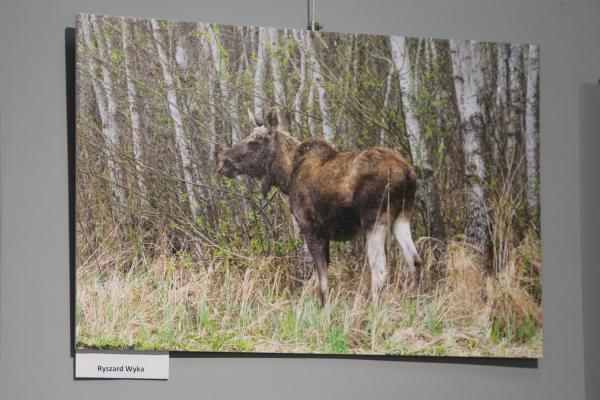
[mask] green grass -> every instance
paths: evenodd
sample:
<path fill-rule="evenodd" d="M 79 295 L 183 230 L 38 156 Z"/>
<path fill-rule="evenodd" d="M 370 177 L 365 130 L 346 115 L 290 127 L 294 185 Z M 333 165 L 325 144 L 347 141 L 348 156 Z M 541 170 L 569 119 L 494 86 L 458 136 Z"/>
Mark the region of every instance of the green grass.
<path fill-rule="evenodd" d="M 541 311 L 538 303 L 521 288 L 517 274 L 501 279 L 490 278 L 473 267 L 473 259 L 461 245 L 451 245 L 447 251 L 453 253 L 444 275 L 435 275 L 427 264 L 420 286 L 410 285 L 405 266 L 401 264 L 391 267 L 391 277 L 377 304 L 370 300 L 369 272 L 361 266 L 349 266 L 336 256 L 329 270 L 332 289 L 330 306 L 319 307 L 315 294 L 315 278 L 304 281 L 291 275 L 292 267 L 275 258 L 258 258 L 251 263 L 217 263 L 213 269 L 197 264 L 186 254 L 136 260 L 131 269 L 101 269 L 94 263 L 79 267 L 77 278 L 77 345 L 82 348 L 93 348 L 227 352 L 270 352 L 348 354 L 379 354 L 471 356 L 500 356 L 539 357 L 542 353 Z"/>

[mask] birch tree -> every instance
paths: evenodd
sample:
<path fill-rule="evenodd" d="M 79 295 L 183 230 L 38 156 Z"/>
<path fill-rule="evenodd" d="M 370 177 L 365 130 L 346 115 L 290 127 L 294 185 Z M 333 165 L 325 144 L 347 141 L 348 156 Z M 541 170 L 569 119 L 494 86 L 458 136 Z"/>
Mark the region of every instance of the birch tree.
<path fill-rule="evenodd" d="M 100 67 L 102 79 L 102 86 L 95 78 L 97 67 L 94 54 L 88 57 L 88 64 L 92 77 L 92 81 L 95 94 L 102 123 L 102 131 L 106 146 L 103 147 L 107 162 L 108 170 L 110 178 L 113 183 L 112 191 L 119 209 L 123 208 L 125 204 L 125 193 L 121 184 L 120 176 L 115 158 L 116 158 L 116 149 L 118 145 L 118 128 L 116 118 L 116 104 L 112 89 L 112 78 L 107 67 L 102 63 Z M 86 16 L 82 16 L 82 27 L 84 39 L 89 52 L 93 52 L 94 44 L 91 31 L 93 28 L 97 46 L 101 60 L 106 61 L 106 50 L 102 42 L 102 36 L 95 16 Z"/>
<path fill-rule="evenodd" d="M 145 186 L 140 168 L 142 161 L 142 137 L 140 127 L 140 118 L 137 107 L 137 91 L 136 86 L 132 77 L 132 66 L 129 51 L 132 41 L 131 29 L 128 25 L 124 17 L 122 17 L 121 22 L 122 38 L 123 52 L 127 92 L 132 134 L 134 166 L 136 174 L 136 182 L 139 189 L 143 196 L 146 192 Z"/>
<path fill-rule="evenodd" d="M 207 63 L 208 74 L 206 77 L 200 76 L 200 70 L 197 79 L 200 80 L 207 78 L 208 94 L 208 110 L 209 114 L 208 119 L 209 137 L 208 141 L 209 147 L 209 160 L 214 164 L 217 150 L 217 140 L 218 142 L 216 123 L 216 102 L 217 78 L 214 66 Z M 203 33 L 200 27 L 200 38 L 202 50 L 199 54 L 198 64 L 202 65 L 204 60 L 210 60 L 212 56 L 211 46 L 206 36 L 202 34 Z"/>
<path fill-rule="evenodd" d="M 302 112 L 301 114 L 302 99 L 305 89 L 307 76 L 306 67 L 306 59 L 302 47 L 298 45 L 299 49 L 299 75 L 300 81 L 299 86 L 296 92 L 294 102 L 294 116 L 297 127 L 302 127 Z M 300 36 L 302 34 L 301 31 L 293 30 L 292 33 L 294 39 L 297 43 L 301 43 Z"/>
<path fill-rule="evenodd" d="M 431 165 L 428 157 L 424 139 L 421 133 L 421 129 L 417 114 L 416 91 L 413 72 L 411 67 L 406 40 L 404 37 L 392 36 L 390 37 L 392 56 L 393 62 L 398 73 L 400 85 L 405 126 L 406 132 L 409 142 L 412 159 L 414 164 L 421 168 L 431 169 Z"/>
<path fill-rule="evenodd" d="M 495 116 L 495 136 L 496 146 L 493 146 L 496 160 L 499 154 L 498 147 L 503 144 L 506 130 L 508 126 L 507 119 L 508 70 L 508 49 L 506 44 L 498 44 L 497 49 L 496 89 L 495 106 L 494 110 Z"/>
<path fill-rule="evenodd" d="M 181 112 L 179 106 L 175 85 L 170 69 L 170 64 L 166 49 L 159 20 L 152 19 L 151 22 L 152 31 L 165 84 L 166 89 L 168 106 L 175 133 L 175 140 L 183 168 L 183 173 L 188 201 L 192 217 L 196 222 L 196 202 L 193 184 L 192 165 L 188 141 L 186 137 Z"/>
<path fill-rule="evenodd" d="M 269 40 L 268 28 L 262 27 L 258 27 L 258 38 L 256 60 L 256 64 L 254 76 L 254 115 L 261 119 L 264 117 L 264 108 L 265 94 L 264 85 L 266 78 L 266 45 Z"/>
<path fill-rule="evenodd" d="M 482 156 L 481 129 L 481 110 L 479 104 L 479 89 L 483 83 L 483 75 L 481 67 L 481 45 L 472 41 L 457 41 L 451 40 L 450 44 L 456 101 L 459 111 L 463 140 L 463 149 L 465 160 L 465 173 L 468 178 L 467 207 L 468 213 L 466 233 L 471 242 L 481 250 L 485 248 L 488 236 L 487 225 L 488 221 L 485 207 L 483 183 L 486 175 L 485 166 Z"/>
<path fill-rule="evenodd" d="M 420 172 L 419 194 L 425 206 L 426 215 L 431 224 L 433 235 L 437 237 L 441 236 L 442 226 L 439 205 L 439 199 L 436 192 L 433 174 L 432 158 L 422 131 L 418 116 L 418 106 L 416 102 L 417 94 L 416 72 L 412 70 L 408 49 L 407 39 L 403 37 L 390 36 L 392 59 L 398 73 L 399 79 L 406 132 L 413 162 Z"/>
<path fill-rule="evenodd" d="M 394 65 L 392 65 L 388 74 L 385 81 L 384 97 L 382 115 L 383 113 L 384 119 L 388 111 L 391 91 L 392 85 L 392 79 L 394 71 Z M 379 139 L 379 146 L 385 146 L 386 140 L 386 135 L 387 131 L 383 126 L 380 130 Z"/>
<path fill-rule="evenodd" d="M 270 50 L 271 68 L 273 79 L 274 98 L 277 105 L 278 128 L 282 130 L 287 130 L 287 125 L 284 112 L 285 102 L 285 90 L 284 86 L 283 75 L 277 53 L 280 47 L 279 34 L 279 30 L 274 28 L 268 28 L 269 46 Z"/>
<path fill-rule="evenodd" d="M 177 252 L 198 251 L 193 244 L 199 239 L 203 258 L 230 242 L 249 243 L 258 236 L 270 239 L 234 249 L 242 256 L 259 253 L 280 255 L 299 249 L 283 196 L 269 196 L 268 202 L 257 195 L 254 179 L 230 181 L 217 173 L 215 154 L 230 147 L 249 107 L 261 116 L 272 101 L 286 111 L 293 136 L 323 136 L 345 149 L 359 150 L 377 144 L 398 149 L 414 162 L 419 177 L 413 224 L 415 233 L 441 238 L 440 245 L 463 233 L 478 247 L 492 251 L 494 267 L 502 269 L 522 238 L 537 238 L 539 175 L 539 136 L 538 49 L 534 47 L 486 44 L 350 35 L 340 35 L 264 28 L 122 20 L 112 17 L 97 17 L 97 27 L 86 15 L 78 33 L 78 106 L 85 112 L 78 113 L 78 181 L 83 189 L 79 204 L 86 207 L 85 235 L 91 238 L 90 247 L 120 225 L 125 214 L 129 228 L 151 242 L 154 238 Z M 435 254 L 442 254 L 444 245 L 435 248 Z M 103 230 L 96 230 L 100 214 Z M 140 202 L 135 192 L 145 193 Z"/>
<path fill-rule="evenodd" d="M 310 83 L 307 99 L 307 103 L 306 108 L 308 112 L 308 126 L 309 132 L 311 136 L 316 136 L 317 132 L 316 121 L 314 115 L 313 115 L 315 107 L 315 85 Z"/>
<path fill-rule="evenodd" d="M 313 43 L 313 37 L 319 34 L 311 31 L 306 33 L 306 40 L 305 40 L 309 65 L 311 69 L 313 81 L 312 83 L 317 91 L 318 97 L 318 102 L 321 114 L 323 136 L 328 142 L 333 143 L 334 139 L 334 136 L 329 117 L 329 110 L 326 98 L 326 93 L 323 78 L 319 61 L 316 56 L 315 47 Z"/>
<path fill-rule="evenodd" d="M 231 128 L 231 139 L 233 143 L 238 143 L 242 137 L 240 122 L 236 102 L 232 101 L 232 97 L 228 83 L 227 64 L 221 56 L 221 49 L 218 38 L 216 34 L 213 26 L 208 26 L 207 29 L 209 36 L 209 41 L 215 70 L 217 74 L 217 81 L 218 81 L 225 113 L 228 122 Z"/>
<path fill-rule="evenodd" d="M 535 45 L 529 45 L 528 54 L 527 80 L 526 99 L 525 132 L 527 179 L 527 205 L 530 218 L 535 218 L 538 214 L 538 181 L 539 161 L 537 155 L 537 139 L 539 134 L 537 104 L 538 100 L 539 58 L 539 46 Z"/>
<path fill-rule="evenodd" d="M 507 141 L 507 154 L 512 165 L 516 158 L 516 144 L 517 138 L 521 135 L 522 125 L 522 114 L 523 110 L 522 103 L 523 99 L 520 75 L 522 71 L 522 46 L 518 44 L 510 44 L 509 66 L 510 102 L 510 129 Z"/>
<path fill-rule="evenodd" d="M 177 92 L 178 94 L 179 105 L 185 121 L 194 112 L 196 104 L 193 100 L 194 95 L 187 90 L 188 82 L 194 78 L 190 75 L 194 68 L 191 54 L 193 54 L 194 50 L 188 29 L 178 23 L 174 28 L 172 35 L 175 49 L 173 58 L 177 67 L 172 69 Z"/>
<path fill-rule="evenodd" d="M 295 100 L 296 116 L 296 123 L 301 127 L 301 113 L 297 111 L 300 110 L 302 102 L 302 96 L 306 86 L 308 86 L 308 90 L 305 107 L 305 111 L 308 116 L 307 120 L 308 130 L 311 136 L 315 136 L 317 132 L 316 122 L 313 114 L 315 106 L 315 87 L 314 82 L 309 82 L 312 75 L 312 66 L 313 60 L 307 53 L 307 48 L 306 44 L 307 36 L 307 32 L 303 31 L 293 31 L 293 35 L 298 47 L 300 58 L 300 86 L 296 94 Z M 311 72 L 311 76 L 309 76 L 308 72 Z"/>

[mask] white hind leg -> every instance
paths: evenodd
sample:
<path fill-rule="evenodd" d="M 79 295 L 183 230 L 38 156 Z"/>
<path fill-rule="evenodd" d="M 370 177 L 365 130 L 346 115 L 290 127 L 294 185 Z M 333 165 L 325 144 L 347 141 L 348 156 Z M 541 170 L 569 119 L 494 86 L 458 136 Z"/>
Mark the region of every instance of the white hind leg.
<path fill-rule="evenodd" d="M 405 214 L 400 214 L 394 222 L 393 227 L 393 233 L 399 244 L 409 268 L 413 280 L 418 279 L 417 269 L 421 264 L 421 259 L 417 251 L 411 235 L 410 224 L 409 218 Z"/>
<path fill-rule="evenodd" d="M 371 281 L 372 298 L 376 301 L 382 288 L 384 285 L 387 278 L 387 270 L 385 248 L 386 237 L 389 230 L 389 226 L 384 224 L 375 224 L 370 231 L 368 231 L 366 236 L 367 242 L 367 254 L 371 272 Z"/>

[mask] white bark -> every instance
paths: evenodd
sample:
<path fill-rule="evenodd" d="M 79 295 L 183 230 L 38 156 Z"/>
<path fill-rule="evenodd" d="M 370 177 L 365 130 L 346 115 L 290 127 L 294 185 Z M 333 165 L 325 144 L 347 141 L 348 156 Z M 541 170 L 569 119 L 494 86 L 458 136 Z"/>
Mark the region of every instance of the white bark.
<path fill-rule="evenodd" d="M 442 223 L 439 208 L 439 199 L 436 195 L 433 174 L 432 159 L 418 119 L 416 97 L 417 99 L 417 82 L 416 73 L 412 70 L 406 38 L 395 36 L 390 37 L 393 62 L 398 72 L 406 129 L 413 163 L 420 172 L 420 182 L 418 193 L 423 200 L 427 217 L 431 225 L 434 235 L 440 236 Z"/>
<path fill-rule="evenodd" d="M 104 45 L 104 38 L 101 31 L 96 17 L 92 15 L 90 17 L 100 56 L 104 61 L 101 65 L 101 69 L 104 89 L 106 97 L 108 124 L 106 132 L 111 146 L 116 146 L 118 143 L 118 127 L 116 117 L 117 107 L 113 92 L 112 77 L 110 71 L 105 64 L 109 57 L 107 50 Z"/>
<path fill-rule="evenodd" d="M 315 107 L 315 90 L 314 85 L 310 84 L 307 100 L 308 120 L 308 126 L 309 132 L 311 136 L 316 136 L 316 131 L 317 131 L 315 118 L 313 116 L 314 111 Z"/>
<path fill-rule="evenodd" d="M 254 115 L 262 120 L 265 115 L 264 105 L 265 99 L 265 94 L 264 85 L 266 78 L 266 45 L 269 40 L 267 29 L 269 28 L 262 27 L 258 27 L 258 45 L 257 49 L 255 74 L 254 75 L 254 88 L 255 92 L 254 101 Z"/>
<path fill-rule="evenodd" d="M 508 83 L 507 74 L 508 71 L 507 66 L 507 60 L 508 56 L 507 45 L 503 44 L 498 44 L 497 49 L 497 77 L 495 110 L 496 120 L 495 136 L 498 144 L 502 143 L 506 127 L 507 129 L 507 116 L 506 118 L 507 102 Z M 497 156 L 497 146 L 494 146 L 494 151 Z"/>
<path fill-rule="evenodd" d="M 180 69 L 182 69 L 184 72 L 187 71 L 189 63 L 188 55 L 186 50 L 182 43 L 182 39 L 180 37 L 177 41 L 175 53 L 175 60 Z"/>
<path fill-rule="evenodd" d="M 527 99 L 525 120 L 526 144 L 527 185 L 527 203 L 530 217 L 538 214 L 538 172 L 539 172 L 537 155 L 538 127 L 537 99 L 538 91 L 539 67 L 539 47 L 536 45 L 529 45 L 528 56 L 527 79 L 527 91 L 526 95 Z"/>
<path fill-rule="evenodd" d="M 146 192 L 143 177 L 140 169 L 142 153 L 142 141 L 140 125 L 140 117 L 136 106 L 137 102 L 137 90 L 134 82 L 132 78 L 131 62 L 128 48 L 131 47 L 132 40 L 130 28 L 122 16 L 122 40 L 124 59 L 126 82 L 130 116 L 131 120 L 132 136 L 134 162 L 134 166 L 136 173 L 136 180 L 138 188 L 143 196 Z"/>
<path fill-rule="evenodd" d="M 431 164 L 427 152 L 426 144 L 422 135 L 417 113 L 416 94 L 416 88 L 414 74 L 412 70 L 407 47 L 406 38 L 395 36 L 390 37 L 392 52 L 392 58 L 395 66 L 398 71 L 405 122 L 406 129 L 414 165 L 421 168 L 431 170 Z"/>
<path fill-rule="evenodd" d="M 522 46 L 517 44 L 511 44 L 510 49 L 509 65 L 510 95 L 510 124 L 511 124 L 507 142 L 507 155 L 512 160 L 516 159 L 516 143 L 517 137 L 521 134 L 522 100 L 522 92 L 520 78 L 520 73 L 522 70 Z"/>
<path fill-rule="evenodd" d="M 208 77 L 207 82 L 209 94 L 208 97 L 208 110 L 209 114 L 208 119 L 209 135 L 209 159 L 211 162 L 215 162 L 217 138 L 216 123 L 216 101 L 215 103 L 217 81 L 216 78 L 216 72 L 212 65 L 207 65 L 208 73 Z M 200 66 L 204 60 L 209 60 L 211 57 L 211 47 L 204 35 L 200 35 L 202 48 L 204 53 L 202 59 L 198 61 Z"/>
<path fill-rule="evenodd" d="M 242 47 L 242 57 L 244 68 L 249 68 L 250 62 L 249 63 L 248 51 L 247 46 L 248 48 L 248 43 L 250 43 L 250 49 L 252 49 L 252 44 L 251 46 L 252 41 L 248 37 L 252 35 L 248 35 L 243 32 L 249 28 L 241 28 L 240 31 L 240 39 Z"/>
<path fill-rule="evenodd" d="M 241 129 L 238 112 L 235 102 L 232 101 L 230 90 L 227 80 L 227 67 L 221 58 L 219 50 L 219 45 L 217 36 L 212 26 L 208 26 L 207 28 L 210 38 L 210 44 L 215 71 L 217 72 L 219 85 L 226 116 L 231 128 L 231 138 L 233 143 L 238 143 L 241 139 Z"/>
<path fill-rule="evenodd" d="M 320 64 L 316 57 L 315 48 L 313 44 L 312 36 L 319 34 L 315 32 L 307 32 L 306 44 L 308 61 L 312 71 L 313 85 L 315 85 L 318 96 L 319 107 L 321 112 L 323 135 L 328 142 L 333 143 L 334 137 L 333 131 L 330 124 L 329 115 L 329 110 L 326 98 L 326 92 L 324 87 Z"/>
<path fill-rule="evenodd" d="M 94 46 L 91 36 L 89 22 L 87 16 L 81 16 L 81 28 L 85 44 L 86 44 L 87 50 L 90 54 L 86 57 L 89 71 L 91 78 L 92 85 L 97 102 L 97 104 L 101 120 L 103 133 L 108 123 L 108 113 L 106 107 L 106 100 L 101 86 L 96 78 L 97 63 L 94 55 L 92 54 Z"/>
<path fill-rule="evenodd" d="M 385 89 L 383 107 L 383 114 L 386 115 L 388 111 L 390 97 L 392 84 L 392 79 L 394 67 L 392 67 L 389 72 L 386 78 L 385 85 Z M 386 136 L 387 132 L 385 128 L 381 128 L 379 138 L 379 145 L 384 146 L 386 142 Z"/>
<path fill-rule="evenodd" d="M 209 145 L 209 158 L 212 163 L 216 161 L 215 157 L 216 157 L 217 132 L 216 127 L 216 108 L 215 99 L 216 93 L 214 81 L 209 83 L 209 119 L 208 123 L 210 132 Z"/>
<path fill-rule="evenodd" d="M 307 56 L 307 32 L 301 31 L 294 31 L 294 38 L 297 40 L 301 57 L 301 63 L 304 67 L 304 74 L 301 73 L 301 86 L 302 90 L 299 89 L 298 93 L 296 95 L 296 112 L 301 108 L 301 98 L 304 87 L 302 84 L 304 81 L 304 85 L 308 84 L 308 90 L 305 110 L 308 115 L 307 121 L 308 125 L 308 129 L 311 136 L 316 136 L 316 122 L 313 116 L 315 105 L 315 86 L 313 82 L 308 83 L 308 70 L 312 68 L 312 60 L 308 54 Z M 299 112 L 296 113 L 297 122 L 300 126 L 301 120 L 301 116 Z"/>
<path fill-rule="evenodd" d="M 194 69 L 190 69 L 191 65 L 190 56 L 188 53 L 191 44 L 186 30 L 181 26 L 177 26 L 174 30 L 173 35 L 173 39 L 175 46 L 174 59 L 178 69 L 174 69 L 174 79 L 179 97 L 180 107 L 184 117 L 194 113 L 196 104 L 193 100 L 193 95 L 185 88 L 190 78 L 190 73 Z"/>
<path fill-rule="evenodd" d="M 292 34 L 299 47 L 300 57 L 299 66 L 300 83 L 295 96 L 294 105 L 294 116 L 297 127 L 302 127 L 302 113 L 300 112 L 302 99 L 303 94 L 305 90 L 306 80 L 306 59 L 304 53 L 304 49 L 302 45 L 303 37 L 302 31 L 293 30 Z"/>
<path fill-rule="evenodd" d="M 183 167 L 183 172 L 190 210 L 194 221 L 196 221 L 196 200 L 193 186 L 192 167 L 189 145 L 188 141 L 186 137 L 181 114 L 179 107 L 175 86 L 171 72 L 169 68 L 170 64 L 167 54 L 159 21 L 152 19 L 151 22 L 153 36 L 155 41 L 160 63 L 162 70 L 166 88 L 168 105 L 175 132 L 175 139 Z"/>
<path fill-rule="evenodd" d="M 485 177 L 485 167 L 481 152 L 480 122 L 481 116 L 481 111 L 478 101 L 479 88 L 482 87 L 483 79 L 481 64 L 480 44 L 472 41 L 458 41 L 450 40 L 450 45 L 452 56 L 452 61 L 456 99 L 459 110 L 463 136 L 463 150 L 465 158 L 465 174 L 469 176 L 468 209 L 469 214 L 466 234 L 474 244 L 483 249 L 487 236 L 487 215 L 485 209 L 483 184 Z"/>
<path fill-rule="evenodd" d="M 96 80 L 95 72 L 98 67 L 93 54 L 88 57 L 88 64 L 92 78 L 93 87 L 97 100 L 100 115 L 102 123 L 102 130 L 105 142 L 104 152 L 107 159 L 108 170 L 110 178 L 113 183 L 113 194 L 117 202 L 117 207 L 122 208 L 125 204 L 125 193 L 121 185 L 120 176 L 117 165 L 115 161 L 115 150 L 118 143 L 118 126 L 116 120 L 116 105 L 112 90 L 112 78 L 109 70 L 101 63 L 102 85 Z M 89 22 L 87 16 L 83 16 L 81 25 L 84 35 L 84 40 L 89 51 L 92 52 L 94 48 L 91 31 L 93 28 L 99 53 L 100 58 L 106 60 L 106 55 L 102 36 L 95 16 L 89 16 L 90 20 Z"/>
<path fill-rule="evenodd" d="M 285 92 L 282 73 L 279 61 L 275 53 L 280 47 L 279 34 L 279 30 L 272 28 L 268 28 L 269 42 L 270 50 L 271 68 L 273 76 L 273 85 L 275 102 L 277 106 L 278 128 L 281 130 L 287 130 L 287 125 L 284 112 L 285 100 Z"/>

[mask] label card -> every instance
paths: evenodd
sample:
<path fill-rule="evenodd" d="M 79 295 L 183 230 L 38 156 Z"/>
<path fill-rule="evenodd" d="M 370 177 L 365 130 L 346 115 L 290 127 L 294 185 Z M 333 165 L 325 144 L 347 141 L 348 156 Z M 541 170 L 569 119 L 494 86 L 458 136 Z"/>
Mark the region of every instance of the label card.
<path fill-rule="evenodd" d="M 155 353 L 141 352 L 88 351 L 78 351 L 75 356 L 75 378 L 119 379 L 150 379 L 165 380 L 169 378 L 169 356 L 168 352 Z"/>

